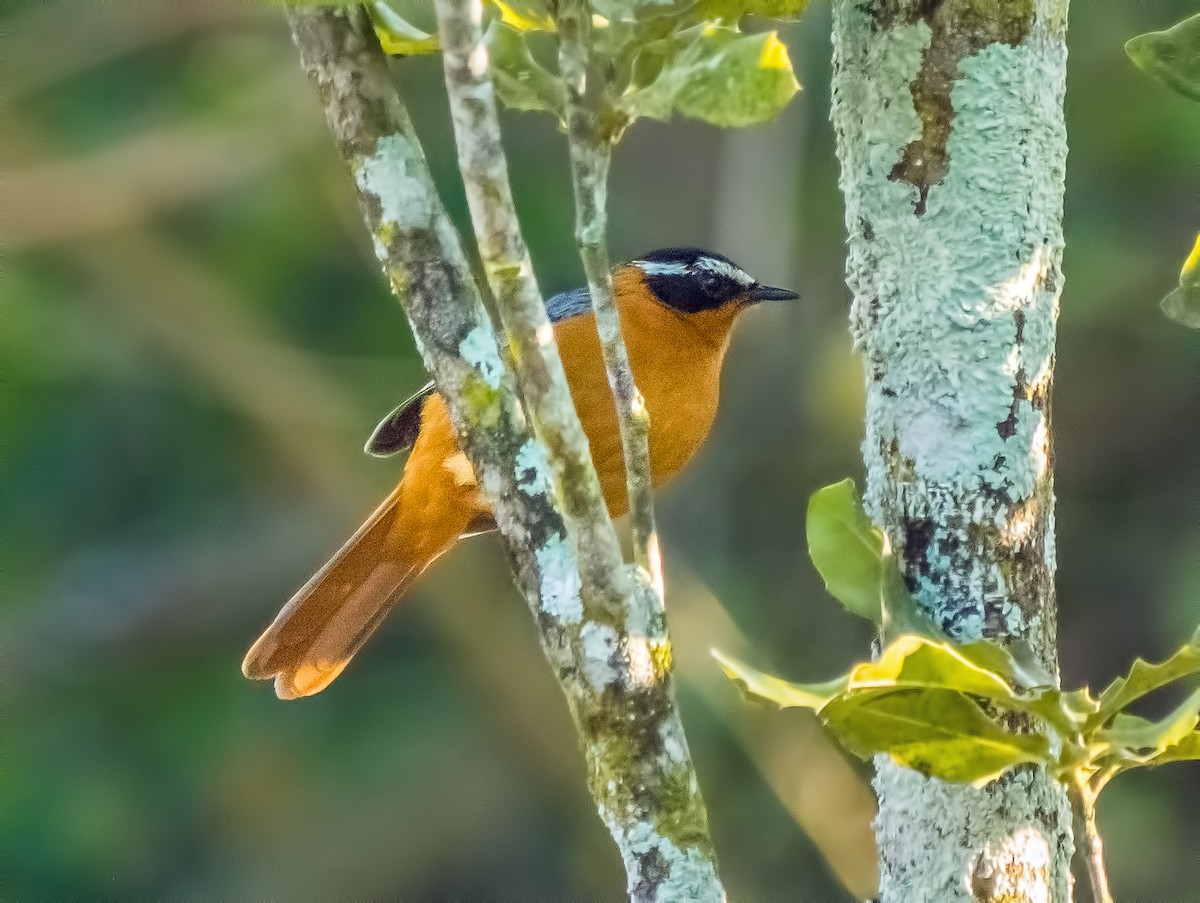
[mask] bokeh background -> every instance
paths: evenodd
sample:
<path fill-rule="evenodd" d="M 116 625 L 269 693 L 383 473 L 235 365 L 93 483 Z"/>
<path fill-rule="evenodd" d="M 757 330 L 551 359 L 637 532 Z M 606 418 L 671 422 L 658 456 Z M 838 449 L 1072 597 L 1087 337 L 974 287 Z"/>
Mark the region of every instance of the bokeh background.
<path fill-rule="evenodd" d="M 0 796 L 10 898 L 337 899 L 363 898 L 618 899 L 624 886 L 617 856 L 590 805 L 569 721 L 494 537 L 471 540 L 446 559 L 325 694 L 289 704 L 238 673 L 245 646 L 396 480 L 400 464 L 364 458 L 359 448 L 377 419 L 425 379 L 399 308 L 382 284 L 349 189 L 277 8 L 244 2 L 176 1 L 3 4 L 4 195 L 2 584 L 4 751 Z M 804 22 L 783 29 L 805 91 L 772 125 L 731 133 L 685 122 L 637 124 L 619 151 L 612 187 L 611 242 L 616 258 L 682 242 L 723 250 L 766 281 L 798 288 L 805 300 L 746 316 L 728 360 L 720 421 L 700 459 L 660 500 L 683 710 L 729 892 L 739 900 L 843 900 L 871 885 L 869 769 L 838 756 L 809 717 L 746 706 L 707 658 L 713 644 L 800 680 L 827 677 L 866 651 L 870 631 L 825 596 L 804 551 L 803 512 L 811 490 L 860 471 L 861 373 L 848 341 L 842 215 L 828 110 L 829 10 L 817 2 Z M 1074 4 L 1069 42 L 1067 240 L 1055 404 L 1061 652 L 1065 683 L 1104 684 L 1139 654 L 1159 658 L 1183 641 L 1200 620 L 1200 340 L 1158 313 L 1200 219 L 1200 108 L 1143 77 L 1123 58 L 1123 40 L 1194 12 L 1191 0 Z M 1100 804 L 1115 894 L 1121 900 L 1200 900 L 1200 781 L 1194 768 L 1175 766 L 1118 780 Z M 506 116 L 513 182 L 543 288 L 555 292 L 580 282 L 562 137 L 541 117 Z M 437 59 L 396 66 L 448 206 L 466 222 Z"/>

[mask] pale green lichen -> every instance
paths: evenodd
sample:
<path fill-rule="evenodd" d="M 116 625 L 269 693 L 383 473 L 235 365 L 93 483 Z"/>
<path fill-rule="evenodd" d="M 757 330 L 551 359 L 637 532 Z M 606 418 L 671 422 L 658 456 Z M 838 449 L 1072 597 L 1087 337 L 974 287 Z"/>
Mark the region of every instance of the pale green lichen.
<path fill-rule="evenodd" d="M 1045 61 L 1025 47 L 993 45 L 964 60 L 952 94 L 957 125 L 947 142 L 952 162 L 942 183 L 930 191 L 924 216 L 916 217 L 902 199 L 912 186 L 889 180 L 887 167 L 867 164 L 872 189 L 848 194 L 847 224 L 870 223 L 871 242 L 851 245 L 849 280 L 856 289 L 856 339 L 872 359 L 887 355 L 887 368 L 872 367 L 882 382 L 870 398 L 869 420 L 888 429 L 867 439 L 872 447 L 894 441 L 924 480 L 965 489 L 982 485 L 1005 490 L 1013 499 L 1030 495 L 1040 475 L 1031 446 L 1045 419 L 1028 398 L 1019 399 L 1013 412 L 1016 371 L 1034 375 L 1048 370 L 1053 351 L 1061 233 L 1055 218 L 1058 204 L 1027 204 L 1030 196 L 1061 190 L 1063 137 L 1047 117 L 1028 117 L 1028 108 L 1053 105 L 1062 90 L 1027 74 Z M 866 142 L 876 149 L 887 143 L 895 155 L 900 134 L 885 143 L 881 137 Z M 1005 160 L 1042 157 L 1015 171 Z M 996 425 L 1011 419 L 1012 436 L 999 436 Z M 1021 327 L 1014 322 L 1014 310 L 1022 312 Z M 873 105 L 865 119 L 874 121 Z"/>
<path fill-rule="evenodd" d="M 654 897 L 648 897 L 631 878 L 628 894 L 634 899 L 652 899 L 662 901 L 688 901 L 692 903 L 708 903 L 723 900 L 723 896 L 716 894 L 713 889 L 718 887 L 711 855 L 696 846 L 681 847 L 647 823 L 636 822 L 626 830 L 611 813 L 601 810 L 601 815 L 615 835 L 622 837 L 620 845 L 624 856 L 631 861 L 626 861 L 626 872 L 631 876 L 641 874 L 654 889 Z"/>
<path fill-rule="evenodd" d="M 889 27 L 887 12 L 910 24 L 920 20 L 929 28 L 929 38 L 919 70 L 909 85 L 913 108 L 922 122 L 921 135 L 907 144 L 902 155 L 889 173 L 889 178 L 906 182 L 918 189 L 914 212 L 923 216 L 930 188 L 942 181 L 950 164 L 948 140 L 957 122 L 950 92 L 959 77 L 961 61 L 982 50 L 998 43 L 1016 47 L 1026 38 L 1033 19 L 1033 0 L 946 0 L 933 4 L 898 3 L 885 12 L 887 4 L 875 14 L 876 28 Z"/>
<path fill-rule="evenodd" d="M 374 153 L 358 162 L 354 174 L 356 184 L 363 193 L 374 197 L 379 203 L 381 226 L 391 225 L 401 229 L 428 229 L 433 225 L 434 211 L 432 191 L 425 178 L 426 167 L 420 150 L 405 135 L 393 134 L 379 138 Z"/>
<path fill-rule="evenodd" d="M 493 333 L 485 324 L 478 324 L 459 343 L 459 352 L 461 357 L 478 370 L 484 382 L 492 389 L 498 389 L 504 376 L 505 366 Z"/>
<path fill-rule="evenodd" d="M 582 622 L 583 608 L 577 553 L 572 542 L 561 535 L 555 533 L 535 552 L 540 574 L 540 604 L 543 611 L 565 626 Z"/>
<path fill-rule="evenodd" d="M 515 468 L 518 487 L 527 495 L 546 495 L 553 491 L 553 473 L 546 445 L 535 438 L 531 438 L 522 445 L 516 456 Z"/>
<path fill-rule="evenodd" d="M 659 727 L 659 731 L 663 754 L 667 760 L 680 764 L 688 764 L 688 753 L 686 741 L 681 725 L 675 721 L 664 721 Z"/>
<path fill-rule="evenodd" d="M 714 857 L 705 814 L 680 723 L 671 713 L 667 685 L 659 684 L 649 688 L 628 687 L 614 678 L 599 699 L 579 715 L 588 735 L 596 739 L 587 746 L 590 786 L 601 816 L 620 847 L 630 879 L 629 895 L 636 900 L 716 900 L 722 897 L 713 895 Z M 617 634 L 608 635 L 602 628 L 593 632 L 586 624 L 584 630 L 603 640 L 597 649 L 617 662 L 622 650 L 611 645 Z M 629 729 L 634 724 L 657 725 L 653 732 Z M 638 775 L 649 772 L 655 776 L 653 784 L 642 783 Z M 641 884 L 638 879 L 654 879 Z"/>

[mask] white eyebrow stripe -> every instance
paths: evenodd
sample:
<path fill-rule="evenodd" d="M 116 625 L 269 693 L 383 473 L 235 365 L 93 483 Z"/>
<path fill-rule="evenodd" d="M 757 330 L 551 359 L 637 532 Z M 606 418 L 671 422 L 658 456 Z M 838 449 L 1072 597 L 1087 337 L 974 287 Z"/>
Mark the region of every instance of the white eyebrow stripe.
<path fill-rule="evenodd" d="M 678 263 L 665 263 L 637 260 L 632 263 L 637 266 L 645 273 L 649 275 L 685 275 L 690 271 L 686 265 Z"/>
<path fill-rule="evenodd" d="M 744 285 L 751 285 L 755 280 L 741 269 L 724 261 L 705 256 L 698 259 L 698 265 L 716 274 L 725 276 Z"/>

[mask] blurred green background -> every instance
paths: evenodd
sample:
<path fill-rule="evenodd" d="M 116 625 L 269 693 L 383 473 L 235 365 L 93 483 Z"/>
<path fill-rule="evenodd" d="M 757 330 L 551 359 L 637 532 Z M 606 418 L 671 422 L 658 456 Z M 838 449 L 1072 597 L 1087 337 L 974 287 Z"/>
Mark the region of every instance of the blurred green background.
<path fill-rule="evenodd" d="M 384 287 L 313 93 L 299 70 L 279 9 L 245 2 L 7 3 L 3 11 L 4 169 L 2 614 L 6 746 L 0 788 L 10 898 L 340 899 L 357 898 L 617 899 L 624 888 L 618 859 L 589 801 L 569 721 L 494 537 L 469 541 L 444 560 L 329 691 L 289 704 L 238 673 L 244 650 L 287 597 L 335 549 L 398 476 L 399 463 L 365 458 L 359 448 L 377 419 L 425 379 L 399 308 Z M 805 300 L 746 316 L 730 354 L 718 427 L 699 460 L 660 499 L 683 710 L 729 892 L 737 900 L 850 900 L 836 876 L 870 886 L 868 769 L 840 758 L 807 716 L 744 706 L 706 655 L 712 644 L 795 678 L 824 678 L 865 652 L 870 632 L 825 596 L 804 552 L 803 509 L 814 488 L 860 471 L 861 371 L 849 347 L 841 207 L 828 109 L 829 9 L 816 3 L 804 22 L 783 30 L 805 90 L 772 125 L 729 133 L 686 122 L 638 124 L 620 148 L 612 188 L 611 244 L 618 259 L 661 245 L 692 243 L 726 252 L 764 280 L 797 288 Z M 1194 2 L 1075 3 L 1069 39 L 1067 237 L 1055 404 L 1061 652 L 1065 684 L 1103 684 L 1139 654 L 1161 658 L 1200 622 L 1200 340 L 1158 313 L 1200 220 L 1200 108 L 1141 76 L 1121 53 L 1125 38 L 1178 21 Z M 1100 804 L 1114 891 L 1120 900 L 1200 900 L 1200 783 L 1195 769 L 1178 766 L 1118 780 Z M 514 183 L 544 290 L 578 284 L 563 140 L 547 121 L 529 114 L 505 118 Z M 465 221 L 437 59 L 396 66 L 449 207 Z"/>

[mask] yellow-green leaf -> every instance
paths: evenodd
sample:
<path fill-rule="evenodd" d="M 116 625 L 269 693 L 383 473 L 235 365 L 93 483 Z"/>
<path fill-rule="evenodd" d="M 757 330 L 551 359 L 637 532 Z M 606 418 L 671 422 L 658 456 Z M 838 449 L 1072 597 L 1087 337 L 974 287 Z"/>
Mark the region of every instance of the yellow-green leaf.
<path fill-rule="evenodd" d="M 1099 726 L 1124 709 L 1132 702 L 1172 682 L 1200 672 L 1200 628 L 1198 628 L 1190 640 L 1173 655 L 1161 663 L 1150 663 L 1140 658 L 1136 659 L 1128 676 L 1115 679 L 1101 694 L 1099 711 L 1089 720 L 1089 726 Z"/>
<path fill-rule="evenodd" d="M 1008 683 L 1005 675 L 974 662 L 964 654 L 967 648 L 917 635 L 904 635 L 889 643 L 876 660 L 858 663 L 844 676 L 819 684 L 792 683 L 756 670 L 715 650 L 713 654 L 728 675 L 743 684 L 749 693 L 784 707 L 805 707 L 818 711 L 837 695 L 871 696 L 904 689 L 925 690 L 952 690 L 1023 708 L 1016 690 Z"/>
<path fill-rule="evenodd" d="M 850 671 L 847 690 L 851 693 L 871 689 L 944 689 L 971 694 L 999 701 L 1007 701 L 1015 698 L 1014 690 L 1001 675 L 972 661 L 963 654 L 963 650 L 949 643 L 934 641 L 919 635 L 903 635 L 890 643 L 875 661 L 860 663 Z"/>
<path fill-rule="evenodd" d="M 699 0 L 698 15 L 704 19 L 716 19 L 735 24 L 745 15 L 782 20 L 797 20 L 808 6 L 808 0 Z"/>
<path fill-rule="evenodd" d="M 733 29 L 710 25 L 700 25 L 669 39 L 669 47 L 682 46 L 679 52 L 670 54 L 652 82 L 640 88 L 632 88 L 619 101 L 622 111 L 631 118 L 642 116 L 667 120 L 675 112 L 719 126 L 744 126 L 769 120 L 783 108 L 800 87 L 794 76 L 786 48 L 775 33 L 745 35 Z"/>
<path fill-rule="evenodd" d="M 677 0 L 591 0 L 591 5 L 595 12 L 610 21 L 621 21 L 632 22 L 647 14 L 651 15 L 676 5 Z"/>
<path fill-rule="evenodd" d="M 1200 730 L 1195 730 L 1181 738 L 1179 742 L 1167 747 L 1155 755 L 1149 760 L 1148 764 L 1155 765 L 1167 764 L 1171 762 L 1200 760 Z"/>
<path fill-rule="evenodd" d="M 714 649 L 711 653 L 728 677 L 735 681 L 750 695 L 775 704 L 782 708 L 794 707 L 807 708 L 818 712 L 831 700 L 846 690 L 847 677 L 843 676 L 822 684 L 795 684 L 759 671 Z"/>
<path fill-rule="evenodd" d="M 1168 317 L 1190 328 L 1200 329 L 1200 233 L 1198 233 L 1194 247 L 1183 265 L 1179 279 L 1179 286 L 1160 301 L 1161 308 Z"/>
<path fill-rule="evenodd" d="M 887 752 L 899 764 L 948 781 L 983 786 L 1018 764 L 1051 761 L 1048 739 L 1038 734 L 1013 734 L 989 717 L 971 697 L 951 690 L 903 690 L 879 695 L 843 695 L 831 701 L 821 711 L 822 720 L 846 747 L 862 757 Z"/>
<path fill-rule="evenodd" d="M 366 7 L 381 46 L 386 54 L 400 56 L 419 55 L 437 52 L 440 46 L 437 35 L 426 32 L 411 23 L 382 0 L 375 0 Z"/>
<path fill-rule="evenodd" d="M 1077 742 L 1081 744 L 1086 742 L 1083 732 L 1090 718 L 1098 711 L 1099 705 L 1087 688 L 1069 692 L 1064 692 L 1054 688 L 1038 689 L 1026 702 L 1023 709 L 1041 718 L 1057 731 L 1066 742 Z"/>
<path fill-rule="evenodd" d="M 1192 732 L 1200 718 L 1200 689 L 1197 689 L 1174 710 L 1162 719 L 1153 721 L 1123 713 L 1116 714 L 1110 727 L 1098 733 L 1101 741 L 1136 751 L 1145 750 L 1163 751 L 1180 742 Z"/>
<path fill-rule="evenodd" d="M 1196 14 L 1166 30 L 1139 35 L 1129 40 L 1125 46 L 1125 51 L 1136 66 L 1149 76 L 1189 98 L 1200 101 L 1200 14 Z"/>
<path fill-rule="evenodd" d="M 539 0 L 490 0 L 500 14 L 500 21 L 519 32 L 532 31 L 555 31 L 554 21 L 544 3 Z"/>
<path fill-rule="evenodd" d="M 1005 647 L 991 640 L 984 639 L 958 646 L 959 653 L 973 663 L 1003 676 L 1007 681 L 1024 690 L 1056 687 L 1055 677 L 1045 668 L 1030 645 L 1024 640 L 1014 640 Z"/>

